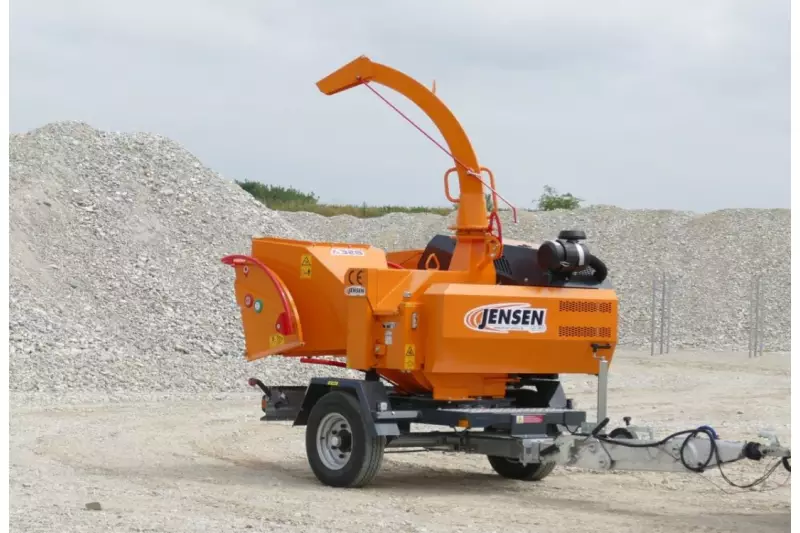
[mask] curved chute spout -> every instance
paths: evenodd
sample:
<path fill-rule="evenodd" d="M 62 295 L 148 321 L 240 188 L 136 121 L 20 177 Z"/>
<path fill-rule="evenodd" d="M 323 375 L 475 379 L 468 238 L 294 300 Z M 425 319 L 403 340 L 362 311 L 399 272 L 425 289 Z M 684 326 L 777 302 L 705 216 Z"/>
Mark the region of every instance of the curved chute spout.
<path fill-rule="evenodd" d="M 488 262 L 484 260 L 488 253 L 482 237 L 488 233 L 487 213 L 482 181 L 469 172 L 479 174 L 480 168 L 476 155 L 465 132 L 451 111 L 430 89 L 403 73 L 382 64 L 374 62 L 362 55 L 317 82 L 318 90 L 327 95 L 333 95 L 362 84 L 376 83 L 392 89 L 414 102 L 433 122 L 446 142 L 453 157 L 458 174 L 460 195 L 458 202 L 458 211 L 455 229 L 459 243 L 450 269 L 472 270 L 479 264 L 482 271 Z"/>

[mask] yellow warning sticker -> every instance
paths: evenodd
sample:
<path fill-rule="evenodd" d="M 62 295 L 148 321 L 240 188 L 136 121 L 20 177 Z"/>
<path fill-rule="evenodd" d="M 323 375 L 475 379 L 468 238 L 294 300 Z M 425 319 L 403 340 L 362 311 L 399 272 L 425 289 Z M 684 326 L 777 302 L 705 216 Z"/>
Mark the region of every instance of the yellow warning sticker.
<path fill-rule="evenodd" d="M 404 363 L 404 370 L 411 370 L 415 368 L 416 364 L 416 359 L 415 344 L 405 344 Z"/>
<path fill-rule="evenodd" d="M 270 336 L 269 340 L 269 344 L 270 348 L 273 348 L 284 344 L 285 340 L 284 336 L 280 334 L 274 334 Z"/>
<path fill-rule="evenodd" d="M 300 278 L 310 278 L 312 275 L 312 256 L 309 254 L 305 254 L 301 256 L 300 273 Z"/>

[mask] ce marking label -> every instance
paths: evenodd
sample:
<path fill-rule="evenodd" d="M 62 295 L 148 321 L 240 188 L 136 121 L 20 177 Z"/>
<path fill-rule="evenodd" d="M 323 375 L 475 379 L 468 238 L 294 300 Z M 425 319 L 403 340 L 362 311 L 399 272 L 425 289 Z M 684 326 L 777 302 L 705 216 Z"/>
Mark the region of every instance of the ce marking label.
<path fill-rule="evenodd" d="M 347 275 L 347 280 L 350 285 L 359 285 L 363 286 L 363 281 L 364 269 L 359 269 L 357 270 L 350 270 Z"/>

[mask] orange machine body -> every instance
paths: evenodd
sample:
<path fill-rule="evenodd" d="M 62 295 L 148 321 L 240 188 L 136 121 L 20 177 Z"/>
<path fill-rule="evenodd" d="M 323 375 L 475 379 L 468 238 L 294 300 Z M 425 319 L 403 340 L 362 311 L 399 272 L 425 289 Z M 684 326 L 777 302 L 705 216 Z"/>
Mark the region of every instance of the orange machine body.
<path fill-rule="evenodd" d="M 424 250 L 385 251 L 363 244 L 316 242 L 274 238 L 253 238 L 251 255 L 231 255 L 222 260 L 236 268 L 235 293 L 241 309 L 248 361 L 274 355 L 296 357 L 324 355 L 346 357 L 346 367 L 366 371 L 374 370 L 403 393 L 431 393 L 434 399 L 462 399 L 505 396 L 507 386 L 519 375 L 577 373 L 594 374 L 598 373 L 597 345 L 603 345 L 602 356 L 610 362 L 617 342 L 618 299 L 612 289 L 497 285 L 494 260 L 502 256 L 502 239 L 492 233 L 485 205 L 484 184 L 479 178 L 481 170 L 467 138 L 454 116 L 432 92 L 405 75 L 361 57 L 321 81 L 317 86 L 328 95 L 370 81 L 390 86 L 419 105 L 437 125 L 453 154 L 459 179 L 458 217 L 454 227 L 456 244 L 448 270 L 440 270 L 436 260 L 419 265 Z"/>

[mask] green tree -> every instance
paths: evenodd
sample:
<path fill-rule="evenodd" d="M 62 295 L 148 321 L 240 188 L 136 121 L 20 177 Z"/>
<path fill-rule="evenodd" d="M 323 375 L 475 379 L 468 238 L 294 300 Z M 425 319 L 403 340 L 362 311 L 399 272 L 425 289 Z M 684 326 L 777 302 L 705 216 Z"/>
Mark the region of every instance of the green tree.
<path fill-rule="evenodd" d="M 566 209 L 570 210 L 579 208 L 580 204 L 583 200 L 574 196 L 570 193 L 560 194 L 552 187 L 547 184 L 544 188 L 544 192 L 538 199 L 538 210 L 549 211 L 559 209 Z"/>

